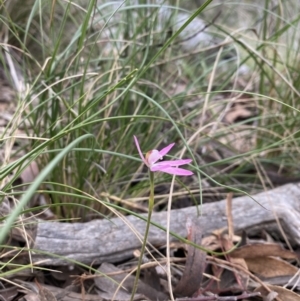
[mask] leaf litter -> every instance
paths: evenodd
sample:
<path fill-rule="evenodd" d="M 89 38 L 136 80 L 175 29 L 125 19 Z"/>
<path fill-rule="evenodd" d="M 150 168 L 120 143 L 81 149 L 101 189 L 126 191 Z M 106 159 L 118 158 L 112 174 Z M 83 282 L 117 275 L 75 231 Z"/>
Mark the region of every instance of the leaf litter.
<path fill-rule="evenodd" d="M 247 238 L 247 231 L 239 235 L 234 232 L 234 225 L 232 213 L 232 195 L 228 193 L 226 214 L 227 228 L 216 229 L 209 235 L 203 238 L 201 223 L 201 217 L 192 219 L 188 216 L 186 220 L 187 240 L 194 244 L 176 242 L 170 245 L 172 250 L 171 254 L 173 294 L 177 300 L 195 301 L 216 300 L 296 300 L 300 300 L 298 293 L 300 289 L 298 282 L 299 274 L 297 265 L 299 254 L 291 250 L 286 249 L 281 242 L 271 243 L 266 240 Z M 27 269 L 8 277 L 0 294 L 6 300 L 20 300 L 27 301 L 44 300 L 49 301 L 60 300 L 64 301 L 75 300 L 130 300 L 136 266 L 136 260 L 132 259 L 118 264 L 104 262 L 99 266 L 91 264 L 95 271 L 77 266 L 56 267 L 57 270 L 48 270 L 42 271 Z M 150 246 L 151 256 L 147 255 L 142 266 L 142 273 L 134 300 L 169 300 L 169 294 L 167 282 L 165 252 L 165 246 Z M 17 256 L 13 262 L 25 263 L 26 251 L 22 257 Z M 11 239 L 20 240 L 13 230 Z M 206 252 L 194 246 L 194 245 L 211 250 Z M 218 254 L 213 254 L 209 252 L 218 252 Z"/>

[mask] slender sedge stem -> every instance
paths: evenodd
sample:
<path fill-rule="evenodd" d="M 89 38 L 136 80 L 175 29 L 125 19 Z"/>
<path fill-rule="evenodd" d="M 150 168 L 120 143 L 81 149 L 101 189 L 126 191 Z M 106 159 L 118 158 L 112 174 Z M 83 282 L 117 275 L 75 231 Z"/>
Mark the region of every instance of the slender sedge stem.
<path fill-rule="evenodd" d="M 136 292 L 138 286 L 138 282 L 140 274 L 141 267 L 144 253 L 145 253 L 146 243 L 147 245 L 147 239 L 149 231 L 151 218 L 152 213 L 154 204 L 154 173 L 149 170 L 150 180 L 150 192 L 148 208 L 148 215 L 145 233 L 143 243 L 141 249 L 140 257 L 139 257 L 137 270 L 132 292 L 131 296 L 130 301 L 134 301 L 134 296 Z"/>

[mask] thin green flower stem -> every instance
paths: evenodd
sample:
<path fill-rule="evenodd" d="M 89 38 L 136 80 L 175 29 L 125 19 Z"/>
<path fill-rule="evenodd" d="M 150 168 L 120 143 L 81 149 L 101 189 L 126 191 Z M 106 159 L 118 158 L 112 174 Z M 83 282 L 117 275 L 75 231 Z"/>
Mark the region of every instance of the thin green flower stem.
<path fill-rule="evenodd" d="M 145 233 L 144 238 L 141 249 L 140 257 L 139 258 L 137 270 L 132 292 L 130 301 L 133 301 L 137 289 L 141 268 L 142 263 L 143 259 L 143 256 L 145 252 L 150 225 L 152 212 L 153 211 L 154 203 L 154 173 L 149 170 L 150 182 L 150 192 L 148 208 L 148 215 Z"/>

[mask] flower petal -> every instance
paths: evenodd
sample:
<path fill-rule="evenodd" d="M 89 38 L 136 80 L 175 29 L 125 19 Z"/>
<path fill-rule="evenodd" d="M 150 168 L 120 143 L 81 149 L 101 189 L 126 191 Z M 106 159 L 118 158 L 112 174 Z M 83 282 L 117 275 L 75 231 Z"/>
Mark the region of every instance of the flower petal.
<path fill-rule="evenodd" d="M 157 162 L 157 161 L 162 159 L 162 157 L 159 151 L 157 150 L 153 150 L 149 151 L 146 155 L 146 161 L 148 162 L 149 166 L 151 166 Z"/>
<path fill-rule="evenodd" d="M 162 167 L 159 169 L 157 169 L 153 170 L 155 166 L 150 168 L 151 171 L 159 171 L 173 175 L 185 176 L 189 176 L 195 174 L 192 171 L 180 168 L 174 167 Z"/>
<path fill-rule="evenodd" d="M 156 165 L 169 167 L 174 166 L 174 167 L 182 165 L 191 163 L 193 161 L 190 159 L 180 159 L 178 160 L 168 160 L 159 162 L 154 164 L 156 167 Z"/>
<path fill-rule="evenodd" d="M 140 156 L 143 162 L 148 166 L 149 166 L 142 152 L 141 151 L 139 144 L 139 143 L 136 136 L 134 134 L 134 140 Z"/>
<path fill-rule="evenodd" d="M 166 155 L 171 149 L 175 144 L 176 143 L 173 143 L 171 144 L 159 151 L 159 152 L 161 156 L 162 157 Z"/>

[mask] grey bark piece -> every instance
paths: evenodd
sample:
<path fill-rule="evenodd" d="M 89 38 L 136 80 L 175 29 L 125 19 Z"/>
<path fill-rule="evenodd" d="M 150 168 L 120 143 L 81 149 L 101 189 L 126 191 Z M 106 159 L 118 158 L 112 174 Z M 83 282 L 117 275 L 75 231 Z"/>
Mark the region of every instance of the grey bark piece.
<path fill-rule="evenodd" d="M 128 227 L 121 218 L 113 218 L 109 220 L 96 220 L 85 223 L 63 223 L 43 221 L 37 225 L 37 234 L 33 248 L 45 252 L 50 253 L 87 264 L 107 262 L 118 262 L 132 257 L 132 252 L 141 247 L 141 243 L 133 232 Z M 288 184 L 269 191 L 258 194 L 253 197 L 258 203 L 246 196 L 233 199 L 233 212 L 235 232 L 247 231 L 252 234 L 259 233 L 264 229 L 273 234 L 282 237 L 276 220 L 278 219 L 285 234 L 293 245 L 300 245 L 300 184 Z M 202 205 L 202 215 L 199 219 L 204 237 L 214 230 L 226 227 L 226 218 L 225 213 L 226 203 L 225 200 Z M 196 206 L 171 211 L 171 230 L 181 236 L 186 237 L 186 220 L 188 216 L 197 216 Z M 167 233 L 151 225 L 148 241 L 155 246 L 165 245 Z M 39 265 L 55 265 L 70 264 L 70 262 L 57 257 L 52 257 L 34 252 L 33 257 L 33 262 L 49 259 Z M 124 217 L 142 236 L 145 231 L 145 221 L 133 216 Z M 166 227 L 167 215 L 166 211 L 152 214 L 152 221 Z M 177 240 L 172 237 L 172 241 Z"/>

